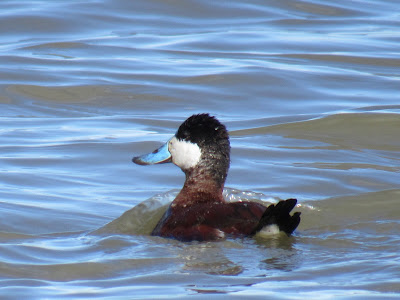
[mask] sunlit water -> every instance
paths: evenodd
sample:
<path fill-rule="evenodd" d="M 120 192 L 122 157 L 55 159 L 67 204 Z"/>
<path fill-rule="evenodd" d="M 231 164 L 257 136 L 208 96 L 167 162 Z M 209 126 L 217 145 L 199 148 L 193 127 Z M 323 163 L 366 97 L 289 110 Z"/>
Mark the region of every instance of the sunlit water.
<path fill-rule="evenodd" d="M 272 299 L 399 299 L 400 292 L 400 7 L 397 1 L 204 1 L 0 1 L 0 207 L 0 299 L 82 298 L 222 298 L 226 297 Z M 174 197 L 184 181 L 183 173 L 172 164 L 144 167 L 132 165 L 131 157 L 154 149 L 173 135 L 181 122 L 193 113 L 210 112 L 226 124 L 231 134 L 232 160 L 224 196 L 230 201 L 246 199 L 268 203 L 290 197 L 298 198 L 303 220 L 293 237 L 248 238 L 206 243 L 184 243 L 148 235 L 165 207 Z"/>

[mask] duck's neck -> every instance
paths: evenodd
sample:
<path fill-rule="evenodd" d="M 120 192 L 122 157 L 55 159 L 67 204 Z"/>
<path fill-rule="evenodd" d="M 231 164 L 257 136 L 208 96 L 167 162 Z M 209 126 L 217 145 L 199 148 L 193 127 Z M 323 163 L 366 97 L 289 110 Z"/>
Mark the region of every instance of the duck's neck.
<path fill-rule="evenodd" d="M 173 206 L 185 206 L 197 203 L 214 202 L 223 202 L 225 201 L 222 194 L 224 185 L 222 182 L 222 185 L 213 178 L 209 173 L 202 171 L 198 169 L 193 169 L 193 170 L 186 172 L 186 179 L 184 185 L 182 189 L 173 202 Z"/>

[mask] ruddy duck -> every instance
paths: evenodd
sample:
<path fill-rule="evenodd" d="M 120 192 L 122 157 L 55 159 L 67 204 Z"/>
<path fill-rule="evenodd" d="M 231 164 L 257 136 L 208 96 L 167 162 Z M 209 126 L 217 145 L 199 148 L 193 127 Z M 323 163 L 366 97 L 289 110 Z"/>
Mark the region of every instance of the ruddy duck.
<path fill-rule="evenodd" d="M 230 147 L 229 136 L 225 126 L 216 119 L 208 114 L 198 114 L 190 117 L 182 123 L 174 136 L 160 148 L 149 154 L 133 158 L 133 162 L 140 165 L 157 164 L 171 162 L 180 167 L 187 177 L 182 189 L 170 205 L 152 232 L 152 235 L 172 238 L 183 241 L 199 241 L 218 240 L 230 236 L 251 236 L 268 228 L 274 228 L 289 235 L 296 229 L 300 221 L 300 212 L 289 215 L 297 202 L 296 198 L 280 201 L 276 205 L 272 204 L 267 207 L 259 203 L 249 201 L 233 202 L 226 202 L 222 194 L 230 163 Z"/>

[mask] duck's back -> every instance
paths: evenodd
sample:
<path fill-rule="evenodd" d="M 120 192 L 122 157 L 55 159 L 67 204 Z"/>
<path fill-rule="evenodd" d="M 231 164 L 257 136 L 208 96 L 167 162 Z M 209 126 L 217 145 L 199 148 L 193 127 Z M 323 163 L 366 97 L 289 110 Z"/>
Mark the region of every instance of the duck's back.
<path fill-rule="evenodd" d="M 217 202 L 192 204 L 186 207 L 170 207 L 157 225 L 152 234 L 176 239 L 185 241 L 196 240 L 200 241 L 209 240 L 216 240 L 222 238 L 227 234 L 236 236 L 253 234 L 259 224 L 266 209 L 264 205 L 254 202 L 238 202 L 228 203 L 219 201 Z"/>

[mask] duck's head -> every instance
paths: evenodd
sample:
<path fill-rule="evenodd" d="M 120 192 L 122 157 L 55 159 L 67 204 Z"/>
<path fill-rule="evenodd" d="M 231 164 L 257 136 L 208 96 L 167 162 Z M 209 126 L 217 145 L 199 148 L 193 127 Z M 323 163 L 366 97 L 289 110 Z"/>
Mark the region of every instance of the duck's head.
<path fill-rule="evenodd" d="M 225 126 L 216 119 L 208 114 L 198 114 L 190 117 L 182 123 L 174 136 L 165 144 L 151 153 L 133 158 L 133 162 L 140 165 L 146 165 L 172 162 L 183 170 L 187 178 L 194 176 L 208 176 L 222 186 L 225 181 L 229 167 L 230 159 L 230 149 L 229 136 Z"/>

